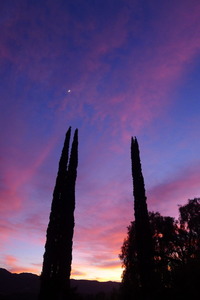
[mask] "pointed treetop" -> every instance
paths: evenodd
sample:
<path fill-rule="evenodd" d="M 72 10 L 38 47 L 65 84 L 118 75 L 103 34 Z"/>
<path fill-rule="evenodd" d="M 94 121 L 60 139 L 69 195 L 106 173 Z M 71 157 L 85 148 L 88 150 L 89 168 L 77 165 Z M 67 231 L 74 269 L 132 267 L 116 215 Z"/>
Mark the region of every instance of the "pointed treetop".
<path fill-rule="evenodd" d="M 138 143 L 136 136 L 131 138 L 131 142 L 135 144 L 139 144 Z"/>
<path fill-rule="evenodd" d="M 72 170 L 76 170 L 76 169 L 78 165 L 78 129 L 76 129 L 74 134 L 71 150 L 69 163 L 68 170 L 70 173 Z"/>
<path fill-rule="evenodd" d="M 70 125 L 66 134 L 66 136 L 68 132 L 71 132 L 71 127 Z"/>
<path fill-rule="evenodd" d="M 78 138 L 78 129 L 76 128 L 74 135 L 74 140 L 77 140 Z"/>
<path fill-rule="evenodd" d="M 142 167 L 141 168 L 140 154 L 139 145 L 136 137 L 132 137 L 131 144 L 131 155 L 132 167 L 132 171 L 133 179 L 136 180 L 140 177 L 143 182 Z"/>
<path fill-rule="evenodd" d="M 137 152 L 139 153 L 139 147 L 138 142 L 136 137 L 133 138 L 132 136 L 131 143 L 131 151 L 134 152 L 132 151 Z"/>
<path fill-rule="evenodd" d="M 67 131 L 66 134 L 64 143 L 64 147 L 68 146 L 66 147 L 68 148 L 69 147 L 69 143 L 71 135 L 71 126 L 70 126 Z"/>
<path fill-rule="evenodd" d="M 71 128 L 70 126 L 66 133 L 65 139 L 62 151 L 59 163 L 59 172 L 62 172 L 66 170 L 68 161 L 69 150 L 69 146 L 71 134 Z"/>

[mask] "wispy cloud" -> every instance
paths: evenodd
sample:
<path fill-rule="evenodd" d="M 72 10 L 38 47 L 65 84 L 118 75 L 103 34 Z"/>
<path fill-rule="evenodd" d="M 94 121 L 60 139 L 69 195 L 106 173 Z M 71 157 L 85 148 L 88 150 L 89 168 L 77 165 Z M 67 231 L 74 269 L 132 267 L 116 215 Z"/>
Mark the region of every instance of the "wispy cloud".
<path fill-rule="evenodd" d="M 159 210 L 162 214 L 171 216 L 178 217 L 178 205 L 185 205 L 188 199 L 192 199 L 198 197 L 200 193 L 199 184 L 199 178 L 200 164 L 199 161 L 196 165 L 192 165 L 184 168 L 178 172 L 174 174 L 171 178 L 164 182 L 158 185 L 153 187 L 149 192 L 149 200 L 151 209 L 155 210 Z"/>
<path fill-rule="evenodd" d="M 25 266 L 20 266 L 20 262 L 19 261 L 15 256 L 9 255 L 5 255 L 1 261 L 1 264 L 11 272 L 14 273 L 20 273 L 27 272 L 34 273 L 38 273 L 38 268 L 34 268 L 34 266 L 29 268 L 23 267 Z"/>

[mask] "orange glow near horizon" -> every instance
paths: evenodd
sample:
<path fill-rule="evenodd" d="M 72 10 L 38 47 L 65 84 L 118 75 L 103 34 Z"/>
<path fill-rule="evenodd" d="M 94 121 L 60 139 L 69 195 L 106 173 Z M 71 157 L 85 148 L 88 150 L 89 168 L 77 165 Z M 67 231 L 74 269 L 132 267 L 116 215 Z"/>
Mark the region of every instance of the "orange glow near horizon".
<path fill-rule="evenodd" d="M 85 266 L 80 267 L 81 271 L 73 270 L 72 268 L 71 277 L 72 279 L 81 280 L 93 280 L 102 282 L 111 281 L 120 282 L 121 280 L 122 268 L 119 266 L 107 268 L 100 268 L 102 267 L 97 268 L 94 266 L 88 266 L 86 269 Z M 9 272 L 14 273 L 20 274 L 21 273 L 31 273 L 40 276 L 41 272 L 41 267 L 32 267 L 34 268 L 28 267 L 22 267 L 15 265 L 17 266 L 13 266 L 9 268 L 7 268 Z"/>
<path fill-rule="evenodd" d="M 94 266 L 88 266 L 86 269 L 85 266 L 84 266 L 80 275 L 76 274 L 72 269 L 71 278 L 76 279 L 92 280 L 96 280 L 101 282 L 112 281 L 120 282 L 121 280 L 122 269 L 120 266 L 105 268 L 98 268 Z"/>

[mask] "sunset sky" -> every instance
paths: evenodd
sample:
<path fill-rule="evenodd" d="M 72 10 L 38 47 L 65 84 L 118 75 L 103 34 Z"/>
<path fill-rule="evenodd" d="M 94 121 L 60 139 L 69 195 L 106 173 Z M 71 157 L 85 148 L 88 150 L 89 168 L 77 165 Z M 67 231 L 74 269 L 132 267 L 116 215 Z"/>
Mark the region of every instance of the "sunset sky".
<path fill-rule="evenodd" d="M 131 137 L 136 135 L 139 145 L 149 211 L 158 211 L 165 216 L 178 217 L 178 205 L 186 204 L 187 200 L 200 196 L 200 0 L 5 0 L 0 2 L 0 87 L 1 157 L 0 208 L 0 266 L 12 272 L 29 272 L 40 274 L 42 266 L 45 241 L 53 190 L 66 130 L 72 125 L 72 135 L 75 129 L 79 128 L 79 160 L 76 193 L 75 225 L 72 272 L 72 278 L 80 279 L 111 280 L 120 281 L 122 270 L 118 256 L 130 222 L 134 219 L 130 152 Z"/>

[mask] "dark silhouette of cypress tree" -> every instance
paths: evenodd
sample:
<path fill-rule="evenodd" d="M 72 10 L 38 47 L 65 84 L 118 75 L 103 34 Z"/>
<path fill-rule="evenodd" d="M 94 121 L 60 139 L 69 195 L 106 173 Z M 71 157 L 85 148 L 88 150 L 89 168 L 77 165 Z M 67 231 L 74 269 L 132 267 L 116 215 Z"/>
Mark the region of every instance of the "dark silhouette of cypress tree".
<path fill-rule="evenodd" d="M 139 146 L 136 138 L 132 138 L 131 143 L 131 156 L 132 166 L 133 188 L 134 201 L 135 221 L 136 247 L 139 267 L 140 283 L 142 290 L 143 295 L 143 299 L 151 299 L 151 292 L 153 288 L 153 246 L 150 226 L 147 206 L 145 188 L 140 159 Z"/>
<path fill-rule="evenodd" d="M 74 226 L 75 192 L 75 185 L 77 173 L 78 159 L 78 131 L 76 128 L 71 149 L 70 159 L 68 164 L 69 148 L 71 130 L 71 126 L 67 132 L 59 164 L 59 167 L 54 190 L 49 223 L 47 230 L 45 249 L 42 273 L 41 274 L 41 282 L 39 298 L 41 300 L 53 300 L 70 299 L 69 292 L 70 294 L 70 279 L 72 256 L 72 250 Z"/>

